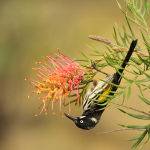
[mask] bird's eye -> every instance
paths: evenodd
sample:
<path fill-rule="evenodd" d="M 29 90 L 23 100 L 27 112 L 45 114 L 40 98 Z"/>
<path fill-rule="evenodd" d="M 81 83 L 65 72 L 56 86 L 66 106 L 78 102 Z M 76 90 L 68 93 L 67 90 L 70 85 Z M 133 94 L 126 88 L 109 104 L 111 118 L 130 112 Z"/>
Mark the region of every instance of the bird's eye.
<path fill-rule="evenodd" d="M 83 123 L 83 120 L 80 120 L 80 123 Z"/>

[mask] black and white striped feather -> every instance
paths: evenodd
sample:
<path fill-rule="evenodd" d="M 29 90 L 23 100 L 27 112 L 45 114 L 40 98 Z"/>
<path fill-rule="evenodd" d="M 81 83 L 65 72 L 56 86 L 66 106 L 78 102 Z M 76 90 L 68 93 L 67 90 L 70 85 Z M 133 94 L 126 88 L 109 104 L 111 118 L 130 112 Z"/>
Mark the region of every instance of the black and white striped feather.
<path fill-rule="evenodd" d="M 92 89 L 89 89 L 85 95 L 83 102 L 83 110 L 85 111 L 89 109 L 91 109 L 92 106 L 98 103 L 99 103 L 99 98 L 108 87 L 112 81 L 113 79 L 113 75 L 108 76 L 104 81 L 99 81 L 98 84 L 93 88 L 95 89 L 90 88 Z"/>

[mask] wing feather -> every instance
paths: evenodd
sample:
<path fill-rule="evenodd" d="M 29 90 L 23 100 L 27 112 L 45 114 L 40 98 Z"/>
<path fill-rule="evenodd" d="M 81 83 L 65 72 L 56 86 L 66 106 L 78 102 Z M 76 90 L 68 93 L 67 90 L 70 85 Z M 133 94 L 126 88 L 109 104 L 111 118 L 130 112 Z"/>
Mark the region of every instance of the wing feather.
<path fill-rule="evenodd" d="M 85 95 L 83 103 L 83 110 L 85 111 L 91 108 L 94 104 L 103 102 L 107 96 L 107 94 L 108 96 L 111 90 L 111 85 L 109 84 L 113 79 L 113 75 L 110 76 L 105 79 L 105 81 L 99 81 L 98 83 L 92 91 L 90 88 L 90 91 L 89 89 Z"/>

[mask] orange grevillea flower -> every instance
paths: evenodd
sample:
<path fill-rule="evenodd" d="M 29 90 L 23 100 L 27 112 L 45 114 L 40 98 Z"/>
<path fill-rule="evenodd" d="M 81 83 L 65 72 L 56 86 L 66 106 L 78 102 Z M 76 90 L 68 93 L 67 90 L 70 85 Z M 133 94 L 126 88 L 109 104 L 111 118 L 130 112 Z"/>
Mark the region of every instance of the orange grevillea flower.
<path fill-rule="evenodd" d="M 76 92 L 77 97 L 79 98 L 79 85 L 81 81 L 83 78 L 84 72 L 80 65 L 76 62 L 74 61 L 70 58 L 62 54 L 58 53 L 57 55 L 53 56 L 47 56 L 45 61 L 39 62 L 38 61 L 38 66 L 35 68 L 34 68 L 36 71 L 36 76 L 37 76 L 36 80 L 35 80 L 31 82 L 32 84 L 35 88 L 35 92 L 40 95 L 40 99 L 43 101 L 43 105 L 42 109 L 40 113 L 45 112 L 47 112 L 46 103 L 47 101 L 51 101 L 53 107 L 53 102 L 59 102 L 61 107 L 61 104 L 65 99 L 71 92 Z"/>

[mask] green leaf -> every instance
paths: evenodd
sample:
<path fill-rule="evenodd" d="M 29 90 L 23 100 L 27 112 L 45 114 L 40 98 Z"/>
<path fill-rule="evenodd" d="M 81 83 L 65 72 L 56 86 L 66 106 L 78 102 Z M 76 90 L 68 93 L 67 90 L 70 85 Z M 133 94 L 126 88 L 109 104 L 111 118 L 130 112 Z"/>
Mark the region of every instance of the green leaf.
<path fill-rule="evenodd" d="M 150 105 L 150 100 L 149 100 L 143 96 L 139 95 L 140 99 L 146 103 L 148 105 Z"/>
<path fill-rule="evenodd" d="M 145 126 L 133 125 L 124 125 L 120 124 L 118 125 L 125 128 L 134 129 L 140 129 L 138 130 L 142 129 L 145 129 L 147 127 Z"/>
<path fill-rule="evenodd" d="M 147 140 L 143 143 L 145 144 L 149 142 L 150 138 L 150 128 L 148 129 L 147 130 Z"/>
<path fill-rule="evenodd" d="M 129 29 L 131 33 L 133 38 L 135 38 L 135 36 L 131 26 L 129 21 L 126 15 L 125 14 L 125 18 Z"/>
<path fill-rule="evenodd" d="M 122 96 L 123 102 L 125 101 L 126 97 L 126 90 L 123 90 Z"/>
<path fill-rule="evenodd" d="M 121 4 L 117 1 L 119 0 L 116 0 L 118 6 L 121 11 L 122 9 Z"/>
<path fill-rule="evenodd" d="M 81 52 L 81 55 L 86 59 L 90 60 L 90 59 L 85 53 Z"/>
<path fill-rule="evenodd" d="M 148 68 L 150 66 L 150 62 L 149 58 L 147 59 L 146 57 L 145 59 L 138 55 L 138 56 L 142 63 L 144 63 Z"/>
<path fill-rule="evenodd" d="M 142 32 L 141 32 L 143 40 L 149 54 L 150 57 L 150 45 L 145 37 L 144 33 Z"/>
<path fill-rule="evenodd" d="M 129 113 L 119 108 L 118 108 L 120 111 L 128 115 L 137 119 L 148 120 L 150 120 L 150 115 L 148 116 L 149 115 L 145 115 L 135 114 Z"/>
<path fill-rule="evenodd" d="M 142 142 L 145 137 L 147 133 L 147 130 L 145 130 L 138 139 L 132 146 L 133 149 L 134 147 L 134 149 L 138 147 L 141 142 Z"/>
<path fill-rule="evenodd" d="M 132 60 L 135 64 L 140 65 L 142 64 L 142 61 L 140 59 L 133 57 L 129 60 Z"/>
<path fill-rule="evenodd" d="M 127 99 L 129 99 L 131 95 L 131 85 L 129 85 L 127 95 Z"/>
<path fill-rule="evenodd" d="M 143 72 L 144 75 L 150 79 L 150 75 L 145 72 Z"/>
<path fill-rule="evenodd" d="M 119 43 L 118 35 L 116 29 L 116 28 L 117 27 L 113 26 L 114 33 L 113 36 L 117 44 L 117 45 L 121 46 L 120 41 Z"/>
<path fill-rule="evenodd" d="M 134 141 L 139 139 L 139 135 L 138 137 L 135 137 L 128 140 L 129 141 Z"/>

